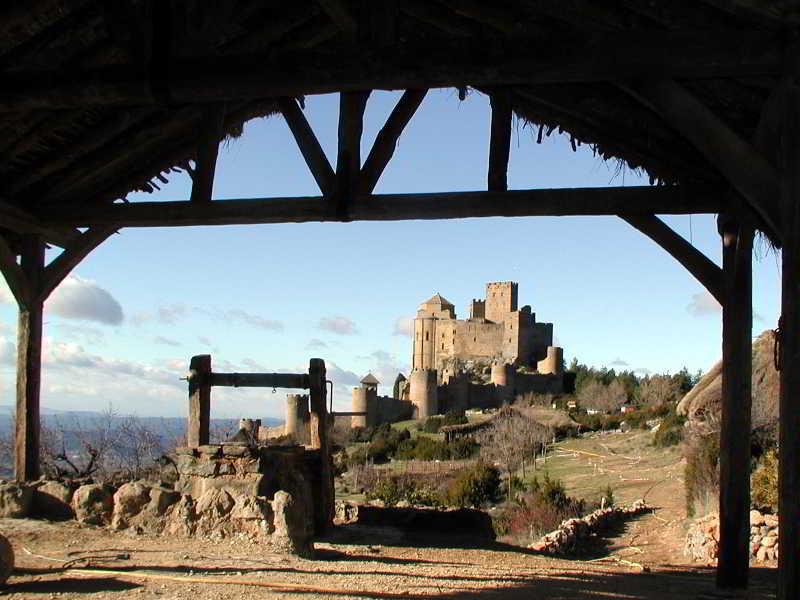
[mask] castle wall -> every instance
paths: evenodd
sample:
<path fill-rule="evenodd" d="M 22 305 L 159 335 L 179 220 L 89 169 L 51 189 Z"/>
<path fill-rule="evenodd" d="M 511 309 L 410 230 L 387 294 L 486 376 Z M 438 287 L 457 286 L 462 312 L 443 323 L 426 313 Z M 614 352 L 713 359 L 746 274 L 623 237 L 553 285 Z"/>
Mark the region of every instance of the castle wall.
<path fill-rule="evenodd" d="M 414 406 L 410 400 L 398 400 L 392 397 L 384 396 L 378 396 L 376 399 L 376 417 L 375 424 L 385 423 L 391 423 L 404 420 L 411 419 L 414 411 Z"/>
<path fill-rule="evenodd" d="M 496 282 L 486 284 L 486 301 L 485 312 L 487 321 L 502 322 L 506 314 L 517 310 L 518 298 L 518 285 L 513 282 Z"/>

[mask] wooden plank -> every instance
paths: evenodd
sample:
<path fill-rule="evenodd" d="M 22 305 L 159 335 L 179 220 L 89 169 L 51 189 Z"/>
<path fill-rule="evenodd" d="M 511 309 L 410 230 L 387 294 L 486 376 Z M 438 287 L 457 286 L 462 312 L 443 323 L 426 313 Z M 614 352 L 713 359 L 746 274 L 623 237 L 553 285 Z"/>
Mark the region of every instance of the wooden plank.
<path fill-rule="evenodd" d="M 350 199 L 356 196 L 360 190 L 360 181 L 361 157 L 360 148 L 363 131 L 363 117 L 369 92 L 348 92 L 340 94 L 338 135 L 338 148 L 336 174 L 335 213 L 340 220 L 348 221 L 348 206 Z"/>
<path fill-rule="evenodd" d="M 219 146 L 224 134 L 225 104 L 208 107 L 205 112 L 202 127 L 197 145 L 197 154 L 194 170 L 192 174 L 193 183 L 190 200 L 194 202 L 210 202 L 213 195 L 213 187 Z"/>
<path fill-rule="evenodd" d="M 653 215 L 639 216 L 630 215 L 620 217 L 632 226 L 649 237 L 665 250 L 692 274 L 709 292 L 721 305 L 726 301 L 722 269 L 657 217 Z"/>
<path fill-rule="evenodd" d="M 732 130 L 706 106 L 682 86 L 671 80 L 654 80 L 642 85 L 634 92 L 657 110 L 713 164 L 743 196 L 763 221 L 763 229 L 771 239 L 778 240 L 781 233 L 778 227 L 777 201 L 778 193 L 778 176 L 774 168 L 751 145 Z"/>
<path fill-rule="evenodd" d="M 490 192 L 486 191 L 419 194 L 387 194 L 358 197 L 349 204 L 349 219 L 355 221 L 383 221 L 496 217 L 620 215 L 681 214 L 718 213 L 724 208 L 719 193 L 675 187 L 634 186 L 607 188 L 571 188 Z M 297 197 L 290 198 L 220 200 L 203 204 L 193 204 L 188 201 L 117 203 L 100 206 L 52 206 L 42 217 L 43 222 L 81 226 L 148 227 L 323 222 L 338 221 L 335 215 L 331 215 L 326 197 Z"/>
<path fill-rule="evenodd" d="M 40 474 L 39 456 L 40 442 L 40 400 L 43 312 L 43 301 L 30 299 L 25 306 L 20 306 L 18 320 L 17 345 L 16 406 L 14 473 L 17 481 L 32 481 L 38 479 Z M 23 238 L 21 260 L 21 268 L 34 297 L 40 283 L 44 266 L 45 252 L 45 244 L 38 236 L 28 235 Z"/>
<path fill-rule="evenodd" d="M 490 139 L 489 149 L 487 185 L 489 191 L 504 191 L 508 189 L 507 178 L 508 165 L 510 152 L 512 117 L 512 111 L 510 103 L 504 98 L 496 95 L 490 96 L 491 110 Z"/>
<path fill-rule="evenodd" d="M 723 303 L 721 424 L 720 435 L 720 530 L 718 563 L 716 577 L 717 586 L 726 589 L 743 589 L 747 587 L 748 579 L 750 528 L 750 461 L 752 346 L 752 260 L 753 230 L 723 215 L 719 218 L 723 245 L 723 265 L 725 298 Z"/>
<path fill-rule="evenodd" d="M 335 174 L 318 140 L 298 104 L 294 98 L 280 98 L 278 101 L 280 109 L 311 172 L 322 194 L 327 196 L 333 194 L 335 190 L 336 180 Z"/>
<path fill-rule="evenodd" d="M 0 271 L 3 275 L 13 296 L 20 307 L 24 307 L 28 305 L 32 295 L 32 291 L 28 283 L 26 276 L 17 260 L 16 255 L 4 237 L 0 235 Z"/>
<path fill-rule="evenodd" d="M 350 35 L 355 36 L 358 29 L 358 24 L 356 20 L 351 14 L 349 9 L 342 0 L 317 0 L 317 2 L 324 11 L 339 28 Z"/>
<path fill-rule="evenodd" d="M 247 387 L 280 388 L 308 389 L 309 385 L 309 376 L 305 374 L 277 373 L 212 373 L 210 376 L 210 385 L 214 387 Z"/>
<path fill-rule="evenodd" d="M 187 422 L 187 447 L 196 448 L 209 443 L 210 409 L 210 397 L 211 387 L 210 383 L 211 369 L 211 355 L 196 355 L 191 358 L 189 367 L 191 375 L 189 379 L 189 412 Z"/>
<path fill-rule="evenodd" d="M 620 82 L 657 76 L 679 79 L 760 76 L 780 74 L 783 54 L 782 41 L 770 31 L 640 31 L 597 33 L 579 40 L 563 38 L 559 33 L 530 45 L 529 41 L 511 42 L 503 48 L 503 60 L 471 40 L 433 40 L 426 46 L 398 42 L 365 60 L 361 53 L 320 55 L 316 50 L 282 54 L 279 62 L 265 54 L 223 56 L 198 60 L 175 60 L 170 67 L 169 95 L 175 103 L 203 103 L 274 97 L 288 97 L 368 89 L 399 89 L 577 82 Z M 139 65 L 117 65 L 73 72 L 63 70 L 5 73 L 0 76 L 0 111 L 48 110 L 97 106 L 155 105 L 159 103 Z"/>
<path fill-rule="evenodd" d="M 332 526 L 334 513 L 334 490 L 332 458 L 330 454 L 328 436 L 328 416 L 326 404 L 326 370 L 324 360 L 317 358 L 311 358 L 309 368 L 310 434 L 310 446 L 319 450 L 320 468 L 320 491 L 319 498 L 315 504 L 315 534 L 320 534 Z"/>
<path fill-rule="evenodd" d="M 782 265 L 782 288 L 780 334 L 780 364 L 779 491 L 779 513 L 780 517 L 779 548 L 778 600 L 794 600 L 800 597 L 800 107 L 800 84 L 796 75 L 787 86 L 787 99 L 785 103 L 784 124 L 781 140 L 775 142 L 782 147 L 781 210 L 783 232 Z"/>
<path fill-rule="evenodd" d="M 361 170 L 361 191 L 365 193 L 372 193 L 377 183 L 393 155 L 400 137 L 402 133 L 421 104 L 428 90 L 406 90 L 397 103 L 378 134 Z"/>
<path fill-rule="evenodd" d="M 42 285 L 39 290 L 39 300 L 45 301 L 53 291 L 74 268 L 92 251 L 116 231 L 114 227 L 101 226 L 95 228 L 91 228 L 82 234 L 79 239 L 67 248 L 44 269 Z"/>

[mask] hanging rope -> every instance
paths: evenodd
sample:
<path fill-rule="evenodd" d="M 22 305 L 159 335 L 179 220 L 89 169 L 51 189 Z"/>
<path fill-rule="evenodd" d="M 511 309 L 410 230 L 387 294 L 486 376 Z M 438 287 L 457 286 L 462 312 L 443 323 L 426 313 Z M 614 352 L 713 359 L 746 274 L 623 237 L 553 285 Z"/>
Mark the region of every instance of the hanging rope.
<path fill-rule="evenodd" d="M 778 321 L 778 326 L 773 332 L 775 337 L 773 351 L 773 356 L 774 364 L 776 371 L 780 372 L 782 369 L 781 355 L 782 355 L 781 341 L 781 337 L 782 317 L 780 317 Z"/>

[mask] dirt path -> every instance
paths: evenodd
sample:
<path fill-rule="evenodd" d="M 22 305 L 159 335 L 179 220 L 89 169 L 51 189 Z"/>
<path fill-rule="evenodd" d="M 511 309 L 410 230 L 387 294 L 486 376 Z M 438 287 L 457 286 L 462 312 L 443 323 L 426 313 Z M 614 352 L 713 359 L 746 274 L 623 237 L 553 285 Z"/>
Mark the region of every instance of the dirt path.
<path fill-rule="evenodd" d="M 5 592 L 10 598 L 50 598 L 99 599 L 146 598 L 208 600 L 243 598 L 419 598 L 431 596 L 454 598 L 540 598 L 577 600 L 602 597 L 647 598 L 710 598 L 713 591 L 713 573 L 707 568 L 657 566 L 645 574 L 624 564 L 552 559 L 538 556 L 505 545 L 479 548 L 435 547 L 404 545 L 402 533 L 389 530 L 338 530 L 326 542 L 317 544 L 317 556 L 314 561 L 273 555 L 263 548 L 242 540 L 207 541 L 131 535 L 80 526 L 73 522 L 56 524 L 27 520 L 0 520 L 0 529 L 11 539 L 18 557 L 18 569 Z M 772 571 L 760 570 L 753 574 L 759 591 L 750 598 L 767 598 L 774 584 Z M 60 570 L 61 562 L 89 556 L 94 559 L 74 562 L 74 570 Z"/>

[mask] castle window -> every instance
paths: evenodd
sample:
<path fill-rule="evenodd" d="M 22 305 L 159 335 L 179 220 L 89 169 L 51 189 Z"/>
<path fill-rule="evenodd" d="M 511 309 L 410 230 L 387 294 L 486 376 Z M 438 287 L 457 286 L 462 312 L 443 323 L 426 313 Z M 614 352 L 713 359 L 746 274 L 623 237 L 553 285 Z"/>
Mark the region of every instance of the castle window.
<path fill-rule="evenodd" d="M 429 341 L 429 332 L 426 332 L 425 335 L 425 341 Z"/>
<path fill-rule="evenodd" d="M 442 343 L 441 348 L 443 351 L 444 349 L 444 343 Z"/>

